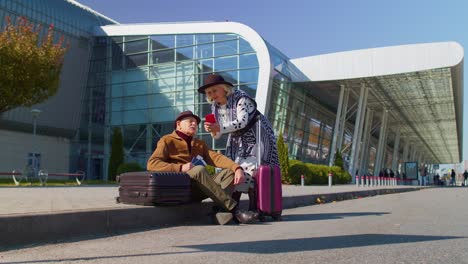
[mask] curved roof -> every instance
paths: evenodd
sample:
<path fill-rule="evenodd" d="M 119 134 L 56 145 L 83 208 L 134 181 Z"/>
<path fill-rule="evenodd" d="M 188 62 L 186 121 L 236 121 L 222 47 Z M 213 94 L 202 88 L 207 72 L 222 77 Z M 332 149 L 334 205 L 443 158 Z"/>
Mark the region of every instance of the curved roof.
<path fill-rule="evenodd" d="M 140 35 L 154 35 L 177 34 L 202 34 L 225 33 L 231 33 L 239 35 L 247 41 L 256 52 L 259 65 L 259 73 L 256 97 L 257 106 L 263 113 L 267 105 L 268 92 L 270 85 L 271 62 L 268 49 L 264 40 L 258 33 L 251 28 L 243 24 L 235 22 L 184 22 L 182 23 L 167 23 L 133 24 L 107 25 L 95 29 L 95 36 L 117 36 Z"/>
<path fill-rule="evenodd" d="M 367 107 L 378 112 L 389 110 L 391 118 L 388 128 L 394 132 L 400 128 L 403 139 L 411 144 L 427 163 L 459 163 L 462 155 L 463 105 L 463 49 L 457 42 L 441 42 L 387 47 L 343 52 L 294 59 L 290 61 L 303 72 L 308 79 L 299 79 L 295 81 L 311 87 L 318 96 L 327 100 L 332 108 L 336 106 L 339 85 L 344 85 L 356 91 L 363 85 L 370 87 L 370 94 Z M 392 145 L 392 137 L 387 142 Z"/>

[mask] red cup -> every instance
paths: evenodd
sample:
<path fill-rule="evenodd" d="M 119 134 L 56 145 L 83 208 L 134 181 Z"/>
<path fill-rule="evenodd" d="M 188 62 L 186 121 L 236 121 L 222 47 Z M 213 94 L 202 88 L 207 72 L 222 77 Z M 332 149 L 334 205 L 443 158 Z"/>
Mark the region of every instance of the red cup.
<path fill-rule="evenodd" d="M 205 117 L 205 122 L 212 123 L 216 123 L 216 120 L 214 114 L 207 114 Z"/>

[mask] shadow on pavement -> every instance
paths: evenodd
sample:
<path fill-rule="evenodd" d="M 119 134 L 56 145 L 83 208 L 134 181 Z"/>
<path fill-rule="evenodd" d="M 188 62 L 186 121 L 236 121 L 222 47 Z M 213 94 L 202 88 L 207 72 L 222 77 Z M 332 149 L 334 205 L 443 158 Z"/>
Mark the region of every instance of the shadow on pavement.
<path fill-rule="evenodd" d="M 348 217 L 371 216 L 369 215 L 379 216 L 387 214 L 389 214 L 389 212 L 361 212 L 357 213 L 335 213 L 313 214 L 293 214 L 283 215 L 282 220 L 283 221 L 312 221 L 317 220 L 338 219 L 342 219 Z"/>
<path fill-rule="evenodd" d="M 362 234 L 360 235 L 351 235 L 327 237 L 320 237 L 293 239 L 273 240 L 256 241 L 229 243 L 191 245 L 181 246 L 184 248 L 190 248 L 210 252 L 236 252 L 262 254 L 272 254 L 292 252 L 312 251 L 316 250 L 333 249 L 360 247 L 375 245 L 395 244 L 404 243 L 413 243 L 429 241 L 464 238 L 465 237 L 443 236 L 400 235 L 388 234 Z"/>

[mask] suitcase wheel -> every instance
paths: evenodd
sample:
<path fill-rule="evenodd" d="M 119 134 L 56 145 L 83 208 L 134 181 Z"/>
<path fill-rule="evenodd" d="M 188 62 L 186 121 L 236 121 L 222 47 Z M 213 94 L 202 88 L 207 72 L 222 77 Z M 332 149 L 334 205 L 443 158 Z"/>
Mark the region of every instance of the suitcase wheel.
<path fill-rule="evenodd" d="M 282 215 L 279 213 L 274 213 L 276 214 L 272 214 L 271 217 L 274 219 L 272 220 L 278 221 L 282 221 Z"/>
<path fill-rule="evenodd" d="M 265 216 L 262 212 L 259 212 L 258 220 L 261 222 L 265 222 L 266 221 L 266 217 Z"/>

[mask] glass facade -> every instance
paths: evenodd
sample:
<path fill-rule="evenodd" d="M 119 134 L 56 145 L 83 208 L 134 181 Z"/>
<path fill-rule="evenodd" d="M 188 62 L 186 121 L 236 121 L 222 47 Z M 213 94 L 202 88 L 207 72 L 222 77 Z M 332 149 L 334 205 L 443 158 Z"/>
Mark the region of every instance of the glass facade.
<path fill-rule="evenodd" d="M 274 131 L 278 132 L 282 130 L 285 141 L 288 146 L 290 158 L 315 163 L 328 164 L 328 152 L 330 147 L 335 119 L 336 114 L 326 108 L 315 98 L 299 83 L 292 82 L 293 76 L 302 76 L 302 73 L 290 63 L 288 58 L 275 48 L 268 44 L 268 46 L 274 70 L 271 77 L 272 79 L 271 102 L 268 117 L 272 123 Z M 350 141 L 350 135 L 345 135 L 344 145 Z"/>

